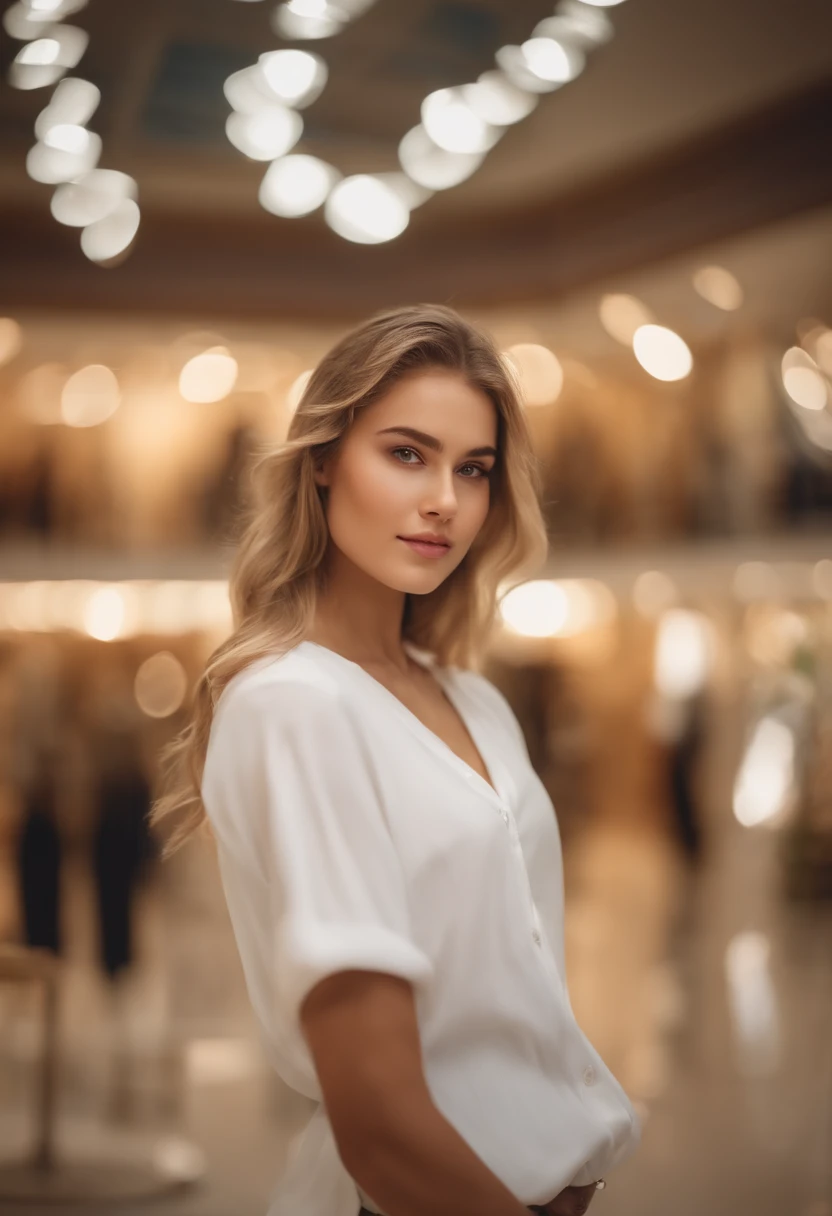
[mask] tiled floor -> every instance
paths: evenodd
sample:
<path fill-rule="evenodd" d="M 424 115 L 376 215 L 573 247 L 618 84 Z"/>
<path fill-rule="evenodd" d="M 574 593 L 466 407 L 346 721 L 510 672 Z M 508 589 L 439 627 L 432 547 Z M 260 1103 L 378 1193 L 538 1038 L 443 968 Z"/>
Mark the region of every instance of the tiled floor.
<path fill-rule="evenodd" d="M 712 757 L 707 808 L 710 848 L 701 870 L 690 873 L 661 829 L 619 825 L 605 816 L 577 842 L 569 859 L 568 951 L 570 988 L 577 1019 L 645 1112 L 644 1138 L 637 1155 L 613 1174 L 591 1210 L 618 1216 L 832 1216 L 832 907 L 787 905 L 779 894 L 778 837 L 741 829 L 730 814 L 723 758 Z M 204 1151 L 208 1169 L 201 1186 L 175 1199 L 119 1207 L 3 1205 L 0 1211 L 86 1216 L 92 1210 L 147 1216 L 264 1216 L 277 1162 L 274 1145 L 275 1121 L 291 1119 L 298 1108 L 263 1069 L 221 896 L 207 856 L 192 852 L 166 867 L 162 892 L 147 900 L 142 925 L 142 966 L 114 1005 L 95 974 L 82 866 L 77 869 L 66 908 L 74 945 L 62 1020 L 64 1054 L 61 1142 L 66 1152 L 145 1151 L 163 1133 L 185 1137 Z M 37 1043 L 35 1007 L 26 993 L 5 991 L 0 1004 L 0 1061 L 4 1073 L 0 1133 L 4 1156 L 24 1153 L 29 1131 L 26 1110 Z M 112 1088 L 113 1060 L 120 1055 L 134 1061 L 128 1086 L 120 1093 Z"/>

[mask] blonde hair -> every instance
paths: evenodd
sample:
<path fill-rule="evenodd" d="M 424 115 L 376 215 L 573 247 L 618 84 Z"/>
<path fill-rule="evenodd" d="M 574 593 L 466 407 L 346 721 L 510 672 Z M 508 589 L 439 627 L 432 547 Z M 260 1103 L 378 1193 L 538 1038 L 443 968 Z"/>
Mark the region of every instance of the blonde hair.
<path fill-rule="evenodd" d="M 313 473 L 321 460 L 335 450 L 351 426 L 356 411 L 379 398 L 405 375 L 435 367 L 456 371 L 493 401 L 498 417 L 498 455 L 490 483 L 490 504 L 486 521 L 462 561 L 439 587 L 425 596 L 406 595 L 402 638 L 435 655 L 438 663 L 471 666 L 478 662 L 492 628 L 501 584 L 538 569 L 547 555 L 547 537 L 539 502 L 539 472 L 516 384 L 490 339 L 447 306 L 418 305 L 382 312 L 344 336 L 324 357 L 311 376 L 292 419 L 286 441 L 259 452 L 251 468 L 245 521 L 228 580 L 233 622 L 231 635 L 213 651 L 196 685 L 188 724 L 161 752 L 167 787 L 151 808 L 151 821 L 155 826 L 172 816 L 177 821 L 164 850 L 169 855 L 206 821 L 201 782 L 214 709 L 225 687 L 239 672 L 262 657 L 282 654 L 303 640 L 314 619 L 317 596 L 324 586 L 324 559 L 328 538 L 324 499 Z"/>

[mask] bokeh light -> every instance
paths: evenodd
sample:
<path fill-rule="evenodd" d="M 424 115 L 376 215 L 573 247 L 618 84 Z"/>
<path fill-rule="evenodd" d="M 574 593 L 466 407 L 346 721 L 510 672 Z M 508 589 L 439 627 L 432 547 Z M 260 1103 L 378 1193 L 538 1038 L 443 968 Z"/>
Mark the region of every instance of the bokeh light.
<path fill-rule="evenodd" d="M 53 195 L 50 206 L 53 217 L 59 222 L 69 226 L 85 227 L 106 218 L 126 199 L 137 199 L 137 185 L 134 179 L 125 173 L 109 169 L 95 169 L 75 180 L 59 185 Z"/>
<path fill-rule="evenodd" d="M 458 88 L 445 88 L 429 94 L 422 103 L 421 110 L 422 125 L 435 144 L 446 151 L 457 153 L 472 153 L 485 152 L 495 144 L 501 135 L 501 129 L 493 126 L 469 105 L 465 92 Z"/>
<path fill-rule="evenodd" d="M 659 380 L 667 382 L 680 380 L 686 377 L 692 369 L 693 363 L 692 355 L 687 345 L 680 336 L 668 328 L 648 323 L 638 328 L 633 337 L 633 351 L 639 363 L 650 375 Z"/>
<path fill-rule="evenodd" d="M 561 393 L 563 382 L 563 371 L 557 356 L 544 345 L 528 343 L 519 343 L 508 348 L 505 355 L 516 373 L 524 403 L 529 406 L 543 406 L 555 401 Z"/>
<path fill-rule="evenodd" d="M 298 108 L 311 104 L 321 93 L 327 82 L 328 70 L 325 61 L 318 55 L 295 49 L 282 49 L 261 54 L 258 61 L 264 79 L 270 90 L 280 101 Z"/>
<path fill-rule="evenodd" d="M 134 693 L 136 702 L 143 713 L 152 718 L 163 719 L 175 713 L 183 704 L 187 690 L 188 682 L 184 666 L 171 651 L 163 650 L 149 657 L 139 667 L 134 680 Z"/>
<path fill-rule="evenodd" d="M 83 228 L 81 236 L 81 249 L 90 260 L 100 263 L 110 262 L 127 253 L 136 237 L 140 222 L 140 209 L 133 198 L 124 198 L 107 215 Z"/>
<path fill-rule="evenodd" d="M 339 235 L 354 242 L 368 244 L 381 243 L 395 238 L 403 232 L 409 223 L 409 211 L 398 193 L 381 180 L 370 175 L 354 175 L 337 183 L 326 200 L 325 213 L 327 223 Z"/>
<path fill-rule="evenodd" d="M 603 295 L 599 304 L 599 317 L 604 328 L 610 336 L 623 345 L 630 346 L 637 329 L 652 322 L 652 314 L 642 302 L 632 295 L 616 293 Z"/>
<path fill-rule="evenodd" d="M 693 285 L 698 294 L 719 309 L 726 311 L 736 310 L 742 305 L 743 299 L 742 287 L 736 277 L 726 268 L 718 266 L 706 266 L 697 270 L 693 276 Z"/>
<path fill-rule="evenodd" d="M 408 132 L 400 142 L 398 152 L 400 162 L 405 172 L 419 185 L 432 190 L 442 190 L 454 187 L 471 176 L 482 163 L 485 153 L 470 153 L 450 152 L 441 148 L 432 140 L 423 126 L 419 124 Z"/>
<path fill-rule="evenodd" d="M 733 809 L 737 821 L 745 827 L 753 827 L 765 824 L 774 825 L 789 807 L 794 787 L 795 740 L 792 731 L 785 723 L 770 716 L 766 716 L 756 725 L 740 766 L 734 786 Z"/>
<path fill-rule="evenodd" d="M 634 583 L 632 593 L 633 604 L 637 612 L 644 617 L 649 619 L 658 617 L 675 603 L 679 597 L 678 589 L 668 574 L 657 570 L 649 570 L 639 574 Z"/>
<path fill-rule="evenodd" d="M 308 214 L 322 205 L 340 176 L 337 170 L 319 158 L 302 154 L 294 154 L 274 160 L 266 171 L 259 192 L 259 201 L 265 210 L 282 217 L 296 217 Z"/>
<path fill-rule="evenodd" d="M 811 356 L 800 347 L 791 347 L 784 355 L 781 362 L 781 371 L 783 386 L 790 399 L 804 410 L 819 411 L 824 409 L 827 403 L 828 393 L 826 381 Z"/>
<path fill-rule="evenodd" d="M 219 346 L 205 351 L 189 360 L 182 369 L 179 379 L 179 391 L 183 398 L 192 403 L 212 403 L 224 399 L 233 389 L 238 375 L 238 363 L 226 348 Z"/>
<path fill-rule="evenodd" d="M 713 644 L 710 623 L 702 614 L 681 608 L 671 608 L 661 616 L 657 630 L 654 655 L 654 682 L 659 693 L 672 700 L 682 699 L 693 696 L 704 687 L 711 667 Z"/>
<path fill-rule="evenodd" d="M 87 427 L 100 424 L 115 413 L 121 403 L 121 390 L 116 375 L 108 366 L 93 364 L 80 369 L 67 379 L 61 394 L 61 410 L 64 424 L 75 427 Z"/>
<path fill-rule="evenodd" d="M 22 345 L 22 330 L 20 325 L 15 319 L 3 316 L 0 320 L 0 367 L 14 359 L 21 349 Z"/>
<path fill-rule="evenodd" d="M 565 84 L 577 77 L 585 65 L 585 55 L 576 48 L 568 46 L 551 37 L 533 37 L 522 44 L 521 49 L 526 65 L 534 75 L 547 82 L 557 85 Z"/>
<path fill-rule="evenodd" d="M 39 140 L 45 140 L 49 132 L 53 127 L 63 124 L 84 126 L 94 114 L 100 102 L 100 90 L 90 82 L 79 78 L 69 77 L 60 81 L 55 90 L 49 103 L 41 112 L 35 122 L 35 133 Z"/>
<path fill-rule="evenodd" d="M 246 113 L 234 111 L 226 120 L 226 133 L 229 140 L 237 149 L 253 160 L 272 160 L 288 152 L 297 142 L 303 130 L 303 120 L 295 111 L 284 105 L 272 103 L 254 112 Z"/>

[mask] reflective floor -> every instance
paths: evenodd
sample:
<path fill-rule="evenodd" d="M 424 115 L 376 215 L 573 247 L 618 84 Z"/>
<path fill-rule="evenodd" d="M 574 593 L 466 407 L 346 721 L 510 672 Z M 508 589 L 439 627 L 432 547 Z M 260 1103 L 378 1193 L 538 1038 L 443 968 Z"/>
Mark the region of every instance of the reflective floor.
<path fill-rule="evenodd" d="M 638 1104 L 645 1120 L 640 1152 L 610 1177 L 591 1210 L 621 1216 L 832 1216 L 832 905 L 788 904 L 780 894 L 779 837 L 772 831 L 748 832 L 730 814 L 730 775 L 736 733 L 730 707 L 717 708 L 704 772 L 706 851 L 698 868 L 689 867 L 662 821 L 651 822 L 600 789 L 596 820 L 572 845 L 567 859 L 567 951 L 572 1002 L 579 1021 Z M 204 1152 L 207 1169 L 201 1184 L 178 1197 L 95 1209 L 135 1216 L 264 1216 L 278 1163 L 272 1144 L 277 1120 L 292 1121 L 300 1109 L 263 1066 L 210 853 L 196 847 L 165 866 L 160 890 L 147 894 L 141 922 L 140 964 L 123 990 L 108 992 L 97 975 L 83 860 L 79 859 L 66 895 L 71 955 L 61 1017 L 62 1067 L 59 1144 L 67 1159 L 83 1151 L 103 1161 L 119 1154 L 144 1155 L 165 1136 L 168 1151 L 186 1160 L 189 1145 Z M 1 1137 L 4 1157 L 24 1156 L 32 1137 L 33 1063 L 38 1053 L 38 1010 L 32 993 L 6 986 L 0 992 L 0 1058 L 3 1080 Z M 72 1205 L 0 1204 L 0 1211 L 80 1215 L 94 1209 L 86 1202 Z"/>

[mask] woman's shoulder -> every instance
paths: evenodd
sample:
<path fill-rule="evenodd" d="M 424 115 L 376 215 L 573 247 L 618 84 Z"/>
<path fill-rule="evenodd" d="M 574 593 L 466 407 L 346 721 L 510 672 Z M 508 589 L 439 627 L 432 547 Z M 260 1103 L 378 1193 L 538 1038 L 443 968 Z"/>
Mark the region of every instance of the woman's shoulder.
<path fill-rule="evenodd" d="M 294 720 L 304 719 L 310 711 L 325 712 L 343 701 L 342 686 L 333 673 L 325 669 L 299 645 L 282 652 L 268 654 L 253 661 L 234 675 L 224 688 L 215 708 L 214 719 L 215 725 L 229 715 L 238 718 L 249 713 L 260 713 L 265 709 L 278 716 L 286 715 Z"/>

